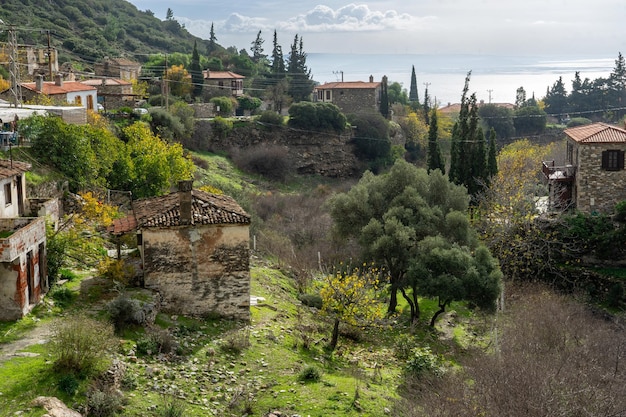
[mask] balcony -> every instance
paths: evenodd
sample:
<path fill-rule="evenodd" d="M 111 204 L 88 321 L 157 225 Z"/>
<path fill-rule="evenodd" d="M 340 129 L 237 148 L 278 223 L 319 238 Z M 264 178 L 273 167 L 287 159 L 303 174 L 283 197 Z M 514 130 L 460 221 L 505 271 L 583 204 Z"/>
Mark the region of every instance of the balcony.
<path fill-rule="evenodd" d="M 555 160 L 551 161 L 543 161 L 542 166 L 542 171 L 546 179 L 550 182 L 573 182 L 575 178 L 576 167 L 572 165 L 558 166 L 555 165 Z"/>

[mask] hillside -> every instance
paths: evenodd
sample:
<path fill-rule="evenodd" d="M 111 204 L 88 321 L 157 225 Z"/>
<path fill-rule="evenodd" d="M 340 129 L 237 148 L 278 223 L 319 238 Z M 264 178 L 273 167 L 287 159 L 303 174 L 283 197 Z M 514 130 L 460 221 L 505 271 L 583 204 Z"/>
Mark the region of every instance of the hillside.
<path fill-rule="evenodd" d="M 70 60 L 81 62 L 87 67 L 105 56 L 125 56 L 138 60 L 147 54 L 180 52 L 191 53 L 194 41 L 198 41 L 198 50 L 203 51 L 209 43 L 192 35 L 175 20 L 162 21 L 155 17 L 148 11 L 140 11 L 133 5 L 124 0 L 4 0 L 0 9 L 0 19 L 7 25 L 14 25 L 18 43 L 43 47 L 47 46 L 47 31 L 50 31 L 50 44 L 59 51 L 59 64 Z M 7 42 L 7 31 L 2 31 L 0 42 Z"/>

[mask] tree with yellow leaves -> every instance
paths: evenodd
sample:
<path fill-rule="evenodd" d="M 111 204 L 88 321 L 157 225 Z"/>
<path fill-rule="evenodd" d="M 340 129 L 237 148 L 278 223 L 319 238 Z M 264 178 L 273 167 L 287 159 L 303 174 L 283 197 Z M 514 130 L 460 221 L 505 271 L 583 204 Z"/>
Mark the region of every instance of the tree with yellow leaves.
<path fill-rule="evenodd" d="M 333 330 L 329 347 L 331 351 L 335 349 L 338 341 L 340 323 L 356 326 L 370 325 L 378 319 L 383 318 L 383 309 L 377 297 L 377 288 L 379 284 L 379 274 L 377 268 L 370 268 L 364 265 L 363 269 L 357 268 L 337 271 L 333 274 L 326 276 L 320 294 L 322 301 L 322 312 L 333 319 Z"/>
<path fill-rule="evenodd" d="M 174 65 L 167 71 L 166 78 L 169 84 L 169 90 L 172 95 L 179 97 L 184 97 L 187 95 L 191 94 L 193 88 L 192 84 L 191 79 L 188 72 L 182 64 L 180 65 Z"/>

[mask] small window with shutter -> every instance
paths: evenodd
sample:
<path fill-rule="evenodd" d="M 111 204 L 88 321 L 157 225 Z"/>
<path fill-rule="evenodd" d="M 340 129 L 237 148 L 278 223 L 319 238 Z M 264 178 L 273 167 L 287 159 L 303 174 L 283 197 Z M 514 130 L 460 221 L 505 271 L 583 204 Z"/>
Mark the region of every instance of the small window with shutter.
<path fill-rule="evenodd" d="M 602 169 L 610 171 L 616 171 L 624 169 L 624 151 L 618 150 L 608 150 L 602 152 Z"/>

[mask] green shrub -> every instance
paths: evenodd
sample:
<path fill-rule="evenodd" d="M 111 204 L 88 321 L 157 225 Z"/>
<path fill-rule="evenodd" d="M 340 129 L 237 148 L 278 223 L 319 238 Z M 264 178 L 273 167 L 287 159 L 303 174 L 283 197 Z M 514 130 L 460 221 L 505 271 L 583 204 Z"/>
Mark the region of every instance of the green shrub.
<path fill-rule="evenodd" d="M 145 323 L 145 315 L 141 303 L 137 300 L 128 298 L 126 295 L 122 294 L 107 304 L 106 309 L 109 315 L 109 317 L 114 326 L 116 331 L 119 332 L 129 325 L 135 324 L 137 325 L 141 325 Z"/>
<path fill-rule="evenodd" d="M 268 110 L 262 112 L 260 116 L 258 117 L 257 121 L 266 127 L 270 129 L 283 126 L 284 122 L 283 116 L 274 111 Z"/>
<path fill-rule="evenodd" d="M 118 391 L 108 388 L 92 387 L 87 393 L 87 417 L 110 417 L 115 415 L 118 411 L 122 410 L 124 403 L 124 398 Z"/>
<path fill-rule="evenodd" d="M 233 130 L 233 123 L 232 121 L 219 116 L 218 116 L 213 119 L 212 126 L 213 132 L 216 137 L 223 138 L 227 137 L 229 133 Z"/>
<path fill-rule="evenodd" d="M 80 384 L 79 380 L 77 379 L 75 375 L 71 374 L 64 374 L 59 378 L 58 382 L 58 386 L 59 390 L 69 395 L 69 396 L 73 396 L 77 391 Z"/>
<path fill-rule="evenodd" d="M 113 336 L 113 329 L 111 325 L 84 316 L 66 317 L 52 324 L 51 347 L 51 352 L 54 358 L 54 364 L 56 369 L 63 372 L 79 374 L 85 374 L 92 371 L 107 358 L 108 353 L 112 351 L 116 346 Z"/>
<path fill-rule="evenodd" d="M 318 294 L 301 294 L 297 297 L 303 304 L 310 307 L 314 307 L 318 309 L 322 309 L 322 299 L 320 295 Z"/>
<path fill-rule="evenodd" d="M 177 398 L 172 396 L 164 395 L 161 400 L 161 402 L 156 410 L 157 417 L 181 417 L 185 416 L 186 404 L 181 400 Z"/>
<path fill-rule="evenodd" d="M 59 271 L 60 279 L 69 281 L 73 281 L 78 278 L 78 275 L 74 272 L 68 269 L 64 268 L 63 268 Z"/>
<path fill-rule="evenodd" d="M 619 202 L 616 204 L 615 211 L 615 220 L 619 222 L 626 222 L 626 200 Z"/>
<path fill-rule="evenodd" d="M 76 296 L 75 292 L 66 287 L 60 287 L 55 284 L 49 294 L 49 295 L 54 301 L 57 306 L 64 308 L 72 304 Z"/>
<path fill-rule="evenodd" d="M 232 115 L 234 106 L 233 99 L 224 96 L 214 97 L 214 98 L 210 99 L 210 103 L 214 104 L 216 113 L 220 116 L 227 116 Z M 218 109 L 219 106 L 219 111 Z"/>
<path fill-rule="evenodd" d="M 276 181 L 284 181 L 292 175 L 293 171 L 293 167 L 287 149 L 281 146 L 268 144 L 263 144 L 247 148 L 243 151 L 233 151 L 232 158 L 236 166 L 240 169 L 247 172 L 257 174 Z"/>
<path fill-rule="evenodd" d="M 437 373 L 439 369 L 437 356 L 432 353 L 429 347 L 417 347 L 412 350 L 410 357 L 407 362 L 406 368 L 408 372 L 415 376 L 421 376 L 427 373 Z"/>
<path fill-rule="evenodd" d="M 244 329 L 242 330 L 235 330 L 228 333 L 225 336 L 221 341 L 219 345 L 220 350 L 225 353 L 234 354 L 238 355 L 250 346 L 249 335 L 249 330 Z"/>
<path fill-rule="evenodd" d="M 321 373 L 319 369 L 317 367 L 313 366 L 307 366 L 300 372 L 298 376 L 298 380 L 304 382 L 318 382 L 321 378 Z"/>
<path fill-rule="evenodd" d="M 151 329 L 141 338 L 137 342 L 137 353 L 145 355 L 152 355 L 160 353 L 172 353 L 176 348 L 175 339 L 167 330 L 155 328 L 156 329 Z"/>
<path fill-rule="evenodd" d="M 337 106 L 331 103 L 314 103 L 305 101 L 293 104 L 289 108 L 289 117 L 288 125 L 293 128 L 307 130 L 343 132 L 346 129 L 347 121 L 346 117 Z"/>
<path fill-rule="evenodd" d="M 569 128 L 591 124 L 592 122 L 590 119 L 582 117 L 576 117 L 571 119 L 570 120 L 566 125 L 568 129 Z"/>
<path fill-rule="evenodd" d="M 400 334 L 395 342 L 394 351 L 395 357 L 401 360 L 405 361 L 409 359 L 413 350 L 416 346 L 416 341 L 414 337 L 410 335 L 406 334 Z"/>

